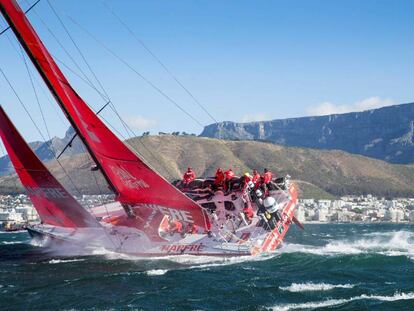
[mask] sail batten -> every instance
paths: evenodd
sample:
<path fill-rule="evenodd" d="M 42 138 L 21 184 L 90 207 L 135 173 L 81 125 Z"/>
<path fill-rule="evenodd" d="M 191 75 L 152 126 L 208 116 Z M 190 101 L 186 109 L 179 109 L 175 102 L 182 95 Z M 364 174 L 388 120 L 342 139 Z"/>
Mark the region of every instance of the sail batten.
<path fill-rule="evenodd" d="M 186 196 L 153 170 L 123 143 L 99 118 L 74 90 L 57 65 L 15 0 L 0 0 L 0 9 L 19 40 L 23 46 L 44 80 L 55 97 L 66 116 L 86 146 L 89 152 L 101 170 L 111 187 L 117 195 L 117 200 L 124 204 L 139 208 L 141 206 L 154 208 L 165 214 L 177 219 L 204 227 L 209 227 L 209 220 L 203 208 Z"/>

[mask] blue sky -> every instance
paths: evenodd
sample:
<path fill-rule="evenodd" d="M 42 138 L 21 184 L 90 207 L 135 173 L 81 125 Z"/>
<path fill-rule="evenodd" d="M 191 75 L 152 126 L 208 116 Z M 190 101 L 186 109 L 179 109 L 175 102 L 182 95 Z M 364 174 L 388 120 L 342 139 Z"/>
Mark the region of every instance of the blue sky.
<path fill-rule="evenodd" d="M 414 69 L 413 53 L 414 1 L 166 1 L 105 1 L 208 110 L 217 120 L 246 121 L 294 117 L 352 111 L 413 101 Z M 75 19 L 204 125 L 213 122 L 118 22 L 99 0 L 51 1 L 107 91 L 122 117 L 140 134 L 144 129 L 154 132 L 179 130 L 199 134 L 202 128 L 101 47 L 69 20 L 68 15 Z M 0 39 L 0 64 L 45 136 L 46 132 L 22 59 L 4 34 Z M 86 73 L 86 66 L 54 16 L 45 0 L 41 0 L 29 17 L 46 45 L 55 56 L 77 70 L 40 21 L 37 12 L 60 39 Z M 30 141 L 42 139 L 1 75 L 0 76 L 0 101 L 26 139 Z M 68 124 L 40 82 L 39 76 L 35 74 L 37 90 L 51 136 L 62 136 Z M 96 110 L 104 104 L 101 98 L 80 79 L 63 67 L 64 72 L 80 95 Z M 102 115 L 123 134 L 122 127 L 108 108 Z M 24 9 L 28 7 L 26 0 L 18 0 Z M 13 35 L 9 30 L 8 36 L 18 47 Z M 0 18 L 1 29 L 5 28 L 5 20 Z"/>

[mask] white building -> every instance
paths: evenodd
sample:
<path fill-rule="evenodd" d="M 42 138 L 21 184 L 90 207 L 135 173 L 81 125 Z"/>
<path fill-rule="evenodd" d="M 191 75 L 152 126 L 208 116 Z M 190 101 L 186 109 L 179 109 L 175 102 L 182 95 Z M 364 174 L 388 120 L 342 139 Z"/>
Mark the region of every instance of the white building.
<path fill-rule="evenodd" d="M 295 213 L 295 216 L 299 222 L 304 222 L 306 220 L 305 217 L 305 210 L 303 206 L 301 205 L 299 205 Z"/>
<path fill-rule="evenodd" d="M 316 211 L 315 216 L 316 220 L 322 222 L 327 222 L 328 220 L 328 216 L 329 210 L 326 208 L 318 208 Z"/>

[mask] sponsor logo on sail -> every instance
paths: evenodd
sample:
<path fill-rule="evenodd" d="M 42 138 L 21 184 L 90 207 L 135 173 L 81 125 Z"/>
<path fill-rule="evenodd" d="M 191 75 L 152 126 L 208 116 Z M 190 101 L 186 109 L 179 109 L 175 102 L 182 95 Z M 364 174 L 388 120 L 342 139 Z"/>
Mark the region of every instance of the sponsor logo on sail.
<path fill-rule="evenodd" d="M 182 221 L 188 223 L 194 223 L 194 220 L 190 212 L 183 210 L 179 210 L 172 208 L 170 208 L 153 204 L 141 204 L 138 206 L 149 208 L 153 210 L 153 213 L 149 216 L 145 225 L 144 228 L 148 228 L 156 212 L 157 211 L 172 218 L 172 219 Z"/>
<path fill-rule="evenodd" d="M 149 186 L 146 182 L 141 179 L 139 179 L 130 174 L 128 171 L 121 166 L 117 166 L 109 165 L 109 167 L 115 175 L 117 175 L 125 186 L 131 189 L 144 189 L 149 188 Z"/>

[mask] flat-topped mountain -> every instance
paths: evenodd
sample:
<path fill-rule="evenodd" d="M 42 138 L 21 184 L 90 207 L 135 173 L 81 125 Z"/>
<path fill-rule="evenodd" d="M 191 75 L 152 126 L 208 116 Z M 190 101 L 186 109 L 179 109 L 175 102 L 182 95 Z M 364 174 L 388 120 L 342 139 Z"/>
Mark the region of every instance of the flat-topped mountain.
<path fill-rule="evenodd" d="M 312 117 L 305 117 L 246 123 L 238 123 L 227 121 L 206 126 L 200 136 L 231 140 L 263 140 L 283 145 L 332 150 L 336 149 L 384 160 L 393 163 L 414 163 L 414 103 L 410 103 L 359 112 Z"/>

